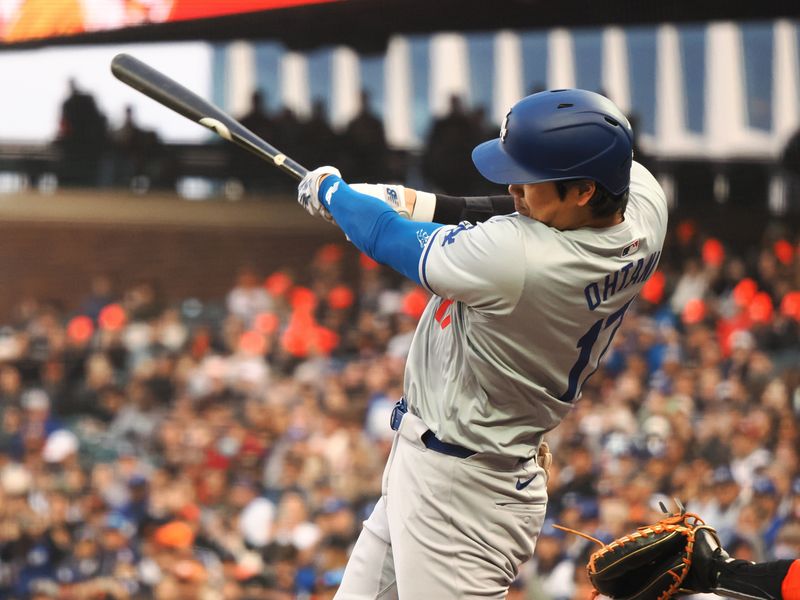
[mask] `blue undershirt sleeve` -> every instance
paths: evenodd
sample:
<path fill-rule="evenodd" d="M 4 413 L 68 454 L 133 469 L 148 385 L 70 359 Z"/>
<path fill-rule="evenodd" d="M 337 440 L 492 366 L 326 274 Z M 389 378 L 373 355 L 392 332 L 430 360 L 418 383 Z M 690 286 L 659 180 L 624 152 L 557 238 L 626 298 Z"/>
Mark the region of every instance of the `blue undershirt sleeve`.
<path fill-rule="evenodd" d="M 390 207 L 379 199 L 357 192 L 351 188 L 341 179 L 335 176 L 327 176 L 319 187 L 319 199 L 330 212 L 337 224 L 356 247 L 373 259 L 392 268 L 413 281 L 420 284 L 419 261 L 429 236 L 443 225 L 435 223 L 426 223 L 409 221 L 399 215 Z"/>

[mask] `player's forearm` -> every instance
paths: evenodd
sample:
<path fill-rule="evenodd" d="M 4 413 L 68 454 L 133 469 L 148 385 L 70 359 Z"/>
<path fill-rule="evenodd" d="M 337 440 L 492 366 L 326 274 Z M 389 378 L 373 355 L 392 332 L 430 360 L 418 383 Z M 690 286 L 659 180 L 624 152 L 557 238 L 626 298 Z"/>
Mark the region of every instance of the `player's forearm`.
<path fill-rule="evenodd" d="M 485 221 L 494 216 L 514 213 L 515 209 L 513 198 L 508 196 L 458 197 L 420 192 L 409 188 L 405 188 L 405 204 L 414 221 L 425 222 L 434 222 L 442 224 L 457 224 L 463 221 L 474 223 Z"/>
<path fill-rule="evenodd" d="M 437 204 L 434 214 L 434 221 L 442 223 L 458 223 L 465 221 L 476 223 L 485 221 L 494 216 L 510 214 L 515 211 L 514 202 L 511 196 L 456 197 L 455 197 L 436 194 Z"/>
<path fill-rule="evenodd" d="M 416 283 L 420 283 L 418 267 L 424 244 L 430 234 L 442 225 L 435 223 L 422 223 L 410 221 L 400 216 L 385 203 L 371 196 L 360 193 L 354 190 L 338 177 L 328 176 L 319 185 L 319 199 L 330 212 L 337 224 L 345 233 L 353 244 L 363 252 L 375 260 L 396 270 Z"/>

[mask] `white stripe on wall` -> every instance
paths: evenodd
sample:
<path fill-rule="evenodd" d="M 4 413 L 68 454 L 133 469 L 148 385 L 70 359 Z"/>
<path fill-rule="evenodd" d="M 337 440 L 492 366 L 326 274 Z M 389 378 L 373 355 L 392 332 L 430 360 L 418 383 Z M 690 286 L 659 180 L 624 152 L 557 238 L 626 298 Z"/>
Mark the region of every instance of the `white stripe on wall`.
<path fill-rule="evenodd" d="M 228 48 L 227 59 L 228 82 L 226 100 L 226 107 L 234 116 L 240 116 L 246 113 L 250 108 L 252 94 L 257 85 L 255 62 L 255 52 L 252 42 L 238 40 L 231 43 Z"/>
<path fill-rule="evenodd" d="M 624 31 L 621 27 L 609 27 L 603 31 L 603 86 L 610 98 L 626 114 L 630 113 L 631 108 L 627 49 Z"/>
<path fill-rule="evenodd" d="M 685 109 L 686 105 L 682 87 L 680 51 L 678 33 L 675 27 L 671 25 L 664 25 L 658 28 L 657 37 L 656 82 L 656 112 L 655 131 L 659 147 L 663 152 L 672 153 L 680 151 L 685 132 Z"/>
<path fill-rule="evenodd" d="M 792 22 L 785 20 L 775 22 L 774 37 L 773 95 L 773 117 L 774 137 L 777 147 L 773 150 L 780 152 L 790 136 L 794 133 L 800 123 L 800 116 L 798 112 L 800 108 L 800 82 L 797 77 L 800 70 L 800 57 L 798 53 L 796 29 Z"/>
<path fill-rule="evenodd" d="M 741 36 L 738 27 L 730 22 L 711 23 L 708 28 L 706 51 L 706 79 L 705 114 L 707 150 L 716 155 L 726 154 L 741 144 L 746 121 Z"/>
<path fill-rule="evenodd" d="M 300 117 L 304 117 L 310 115 L 310 100 L 309 96 L 307 59 L 302 55 L 296 52 L 288 52 L 281 57 L 281 96 L 283 104 L 292 110 Z"/>
<path fill-rule="evenodd" d="M 333 128 L 340 129 L 346 126 L 358 112 L 360 108 L 360 74 L 358 56 L 352 49 L 341 45 L 334 50 L 332 61 L 332 105 L 331 120 Z"/>
<path fill-rule="evenodd" d="M 572 40 L 568 30 L 560 28 L 550 30 L 548 38 L 548 56 L 547 85 L 549 89 L 574 88 L 575 84 L 574 54 Z"/>
<path fill-rule="evenodd" d="M 496 123 L 501 123 L 511 106 L 524 96 L 522 55 L 521 44 L 518 34 L 510 31 L 502 31 L 495 36 L 494 47 L 494 89 L 493 106 L 489 117 Z"/>
<path fill-rule="evenodd" d="M 449 112 L 450 104 L 450 96 L 454 94 L 459 95 L 469 106 L 470 99 L 468 53 L 466 40 L 463 35 L 451 33 L 442 33 L 431 36 L 430 55 L 431 64 L 430 73 L 430 104 L 433 117 L 441 116 Z"/>
<path fill-rule="evenodd" d="M 406 38 L 401 36 L 394 36 L 388 42 L 384 74 L 385 82 L 385 108 L 384 121 L 386 134 L 389 145 L 399 147 L 408 147 L 415 143 L 415 136 L 411 126 L 412 86 L 409 44 Z"/>

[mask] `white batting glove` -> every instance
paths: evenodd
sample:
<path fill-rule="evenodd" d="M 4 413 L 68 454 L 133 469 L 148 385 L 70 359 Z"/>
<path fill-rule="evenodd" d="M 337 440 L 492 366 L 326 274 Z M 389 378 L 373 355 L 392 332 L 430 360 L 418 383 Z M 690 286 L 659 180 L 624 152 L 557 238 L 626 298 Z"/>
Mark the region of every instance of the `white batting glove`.
<path fill-rule="evenodd" d="M 363 194 L 374 197 L 382 201 L 394 209 L 397 213 L 406 218 L 410 218 L 410 212 L 405 202 L 405 187 L 401 185 L 371 184 L 361 183 L 349 185 L 351 188 Z"/>
<path fill-rule="evenodd" d="M 331 166 L 323 166 L 309 172 L 298 184 L 298 202 L 307 212 L 313 216 L 320 216 L 332 223 L 332 218 L 328 210 L 320 201 L 318 196 L 319 190 L 319 184 L 323 177 L 329 175 L 334 175 L 341 177 L 339 170 Z"/>

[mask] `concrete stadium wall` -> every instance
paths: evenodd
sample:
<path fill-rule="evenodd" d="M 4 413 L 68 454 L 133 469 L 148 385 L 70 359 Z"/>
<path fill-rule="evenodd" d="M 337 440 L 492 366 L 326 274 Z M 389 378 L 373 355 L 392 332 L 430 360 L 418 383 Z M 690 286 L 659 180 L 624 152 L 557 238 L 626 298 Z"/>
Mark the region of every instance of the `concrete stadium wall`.
<path fill-rule="evenodd" d="M 8 322 L 14 306 L 26 298 L 51 299 L 62 303 L 67 310 L 75 309 L 88 292 L 91 279 L 96 274 L 109 274 L 120 292 L 139 279 L 153 281 L 162 289 L 166 300 L 196 297 L 206 300 L 221 300 L 232 286 L 238 267 L 252 264 L 263 276 L 283 266 L 300 270 L 307 264 L 318 247 L 327 242 L 346 243 L 338 229 L 308 216 L 289 198 L 234 203 L 218 202 L 191 202 L 171 197 L 140 197 L 107 193 L 64 192 L 54 196 L 30 195 L 0 196 L 0 221 L 3 233 L 0 257 L 0 323 Z"/>

